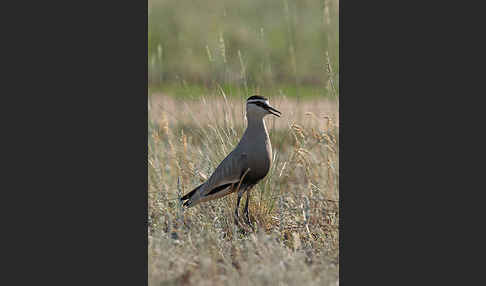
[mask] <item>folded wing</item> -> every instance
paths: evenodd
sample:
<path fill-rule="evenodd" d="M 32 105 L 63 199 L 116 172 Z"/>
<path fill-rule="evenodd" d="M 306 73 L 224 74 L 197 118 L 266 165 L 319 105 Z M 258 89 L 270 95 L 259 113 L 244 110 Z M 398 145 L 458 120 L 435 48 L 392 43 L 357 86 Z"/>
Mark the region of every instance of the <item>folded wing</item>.
<path fill-rule="evenodd" d="M 244 153 L 236 153 L 232 152 L 222 161 L 208 180 L 204 183 L 193 190 L 182 198 L 182 200 L 187 200 L 184 204 L 184 206 L 191 207 L 201 202 L 207 201 L 222 197 L 235 191 L 235 187 L 246 170 L 248 165 L 247 160 L 247 155 Z"/>
<path fill-rule="evenodd" d="M 203 196 L 213 192 L 214 195 L 214 189 L 225 185 L 230 186 L 231 184 L 239 182 L 240 179 L 247 168 L 247 155 L 244 153 L 238 154 L 230 153 L 219 165 L 211 176 L 205 184 L 204 189 L 201 193 Z"/>

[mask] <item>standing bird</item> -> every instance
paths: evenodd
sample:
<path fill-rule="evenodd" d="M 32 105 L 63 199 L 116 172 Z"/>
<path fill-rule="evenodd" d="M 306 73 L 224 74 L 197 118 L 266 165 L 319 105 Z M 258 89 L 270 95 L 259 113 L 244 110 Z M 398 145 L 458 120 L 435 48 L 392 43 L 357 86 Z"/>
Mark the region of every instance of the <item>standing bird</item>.
<path fill-rule="evenodd" d="M 250 225 L 248 210 L 250 189 L 268 174 L 272 159 L 272 151 L 271 144 L 266 126 L 263 118 L 267 115 L 271 114 L 280 117 L 281 112 L 270 106 L 267 98 L 256 95 L 248 98 L 246 102 L 246 114 L 248 126 L 236 148 L 221 162 L 209 179 L 182 197 L 183 206 L 188 208 L 196 205 L 201 202 L 213 200 L 238 191 L 237 203 L 235 211 L 235 223 L 238 223 L 239 217 L 238 211 L 241 198 L 245 192 L 248 192 L 244 209 L 246 221 Z"/>

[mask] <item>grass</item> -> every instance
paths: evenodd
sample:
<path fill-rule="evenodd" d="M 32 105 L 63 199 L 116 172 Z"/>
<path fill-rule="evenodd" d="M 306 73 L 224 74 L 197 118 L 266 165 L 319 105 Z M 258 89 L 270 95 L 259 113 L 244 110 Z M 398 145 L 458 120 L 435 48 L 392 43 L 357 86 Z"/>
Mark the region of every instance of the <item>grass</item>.
<path fill-rule="evenodd" d="M 245 1 L 231 0 L 216 0 L 209 2 L 182 0 L 178 1 L 158 0 L 149 0 L 148 43 L 149 85 L 156 88 L 175 82 L 188 84 L 209 85 L 217 82 L 224 85 L 272 87 L 291 84 L 297 87 L 309 85 L 320 86 L 325 85 L 329 77 L 324 67 L 328 61 L 336 68 L 335 73 L 337 78 L 339 65 L 338 0 L 272 0 L 268 1 L 250 0 Z"/>
<path fill-rule="evenodd" d="M 338 285 L 339 257 L 339 194 L 339 123 L 338 116 L 339 94 L 339 65 L 338 0 L 291 0 L 257 1 L 215 0 L 210 2 L 190 1 L 149 0 L 148 46 L 149 102 L 148 135 L 148 187 L 149 285 Z M 250 219 L 257 229 L 253 232 L 243 232 L 233 224 L 233 214 L 237 196 L 233 194 L 183 211 L 177 199 L 208 178 L 220 162 L 237 144 L 245 129 L 245 100 L 257 90 L 284 114 L 281 118 L 266 118 L 275 157 L 270 172 L 251 192 Z"/>
<path fill-rule="evenodd" d="M 266 118 L 274 153 L 274 160 L 269 175 L 251 191 L 250 217 L 256 228 L 256 232 L 244 233 L 234 225 L 232 216 L 236 202 L 236 194 L 205 203 L 184 211 L 176 200 L 206 179 L 226 155 L 234 148 L 244 131 L 245 123 L 243 110 L 244 102 L 238 97 L 224 96 L 220 90 L 194 100 L 182 99 L 152 95 L 149 99 L 149 140 L 148 144 L 149 218 L 149 285 L 329 285 L 337 285 L 339 264 L 339 211 L 338 207 L 339 153 L 337 110 L 338 100 L 320 99 L 309 104 L 282 95 L 269 98 L 270 102 L 283 112 L 283 118 Z M 200 107 L 209 103 L 211 107 L 204 112 Z"/>
<path fill-rule="evenodd" d="M 208 86 L 196 84 L 191 84 L 184 82 L 179 83 L 168 83 L 161 86 L 151 86 L 149 90 L 149 94 L 155 94 L 160 93 L 186 99 L 197 99 L 202 95 L 211 95 L 217 86 L 217 84 Z M 290 97 L 310 98 L 311 97 L 329 97 L 334 96 L 329 93 L 327 89 L 322 88 L 322 86 L 306 85 L 297 87 L 292 84 L 282 84 L 274 86 L 267 86 L 260 89 L 260 94 L 267 94 L 284 95 Z M 239 86 L 227 84 L 220 86 L 228 96 L 244 98 L 251 96 L 248 92 L 252 90 L 247 91 Z"/>

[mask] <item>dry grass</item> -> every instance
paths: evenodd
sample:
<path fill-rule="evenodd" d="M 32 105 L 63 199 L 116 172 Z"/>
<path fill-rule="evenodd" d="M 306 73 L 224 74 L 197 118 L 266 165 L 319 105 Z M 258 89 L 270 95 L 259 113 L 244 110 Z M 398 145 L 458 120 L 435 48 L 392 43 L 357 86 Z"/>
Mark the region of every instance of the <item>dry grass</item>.
<path fill-rule="evenodd" d="M 274 161 L 269 175 L 251 191 L 250 217 L 257 230 L 250 233 L 241 232 L 233 223 L 233 211 L 236 204 L 235 194 L 213 201 L 205 203 L 184 211 L 176 199 L 186 193 L 209 176 L 222 159 L 234 148 L 243 133 L 245 126 L 242 100 L 211 96 L 197 100 L 176 100 L 161 96 L 151 96 L 149 110 L 148 174 L 149 191 L 149 285 L 250 285 L 337 285 L 339 264 L 338 199 L 338 153 L 337 102 L 328 100 L 302 101 L 298 104 L 284 97 L 276 96 L 269 101 L 283 112 L 283 118 L 266 118 L 274 151 Z"/>
<path fill-rule="evenodd" d="M 214 110 L 223 110 L 226 104 L 230 105 L 237 116 L 233 118 L 226 118 L 233 121 L 234 126 L 243 126 L 244 122 L 244 118 L 245 98 L 242 99 L 233 97 L 225 99 L 220 97 L 208 96 L 201 99 L 191 100 L 184 99 L 158 93 L 153 93 L 151 97 L 153 108 L 150 115 L 152 120 L 157 124 L 162 125 L 166 122 L 171 126 L 180 125 L 189 125 L 195 122 L 201 126 L 206 125 L 212 122 L 226 120 L 223 116 L 214 116 Z M 310 97 L 300 102 L 294 97 L 276 96 L 271 99 L 271 104 L 283 113 L 282 119 L 275 119 L 267 120 L 269 127 L 284 130 L 288 128 L 289 122 L 309 127 L 317 128 L 326 125 L 328 121 L 327 116 L 331 119 L 333 125 L 339 127 L 338 108 L 336 100 L 329 97 Z M 294 108 L 298 103 L 299 109 Z M 211 105 L 214 108 L 206 108 Z"/>

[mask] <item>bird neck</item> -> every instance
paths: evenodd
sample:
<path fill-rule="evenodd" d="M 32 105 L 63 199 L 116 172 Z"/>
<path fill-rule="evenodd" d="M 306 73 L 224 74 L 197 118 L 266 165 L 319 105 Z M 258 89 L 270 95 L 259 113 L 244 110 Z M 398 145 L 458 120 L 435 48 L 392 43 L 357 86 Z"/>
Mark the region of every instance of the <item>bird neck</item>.
<path fill-rule="evenodd" d="M 252 144 L 259 141 L 266 142 L 267 145 L 269 141 L 269 136 L 263 117 L 259 118 L 256 118 L 248 119 L 248 125 L 246 130 L 245 133 L 246 140 L 251 140 Z"/>
<path fill-rule="evenodd" d="M 267 129 L 265 123 L 263 119 L 263 117 L 254 117 L 252 118 L 247 118 L 248 123 L 248 127 L 246 128 L 254 130 L 263 129 L 267 134 Z"/>

